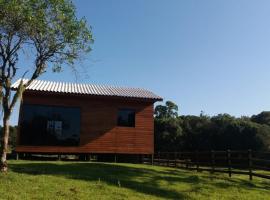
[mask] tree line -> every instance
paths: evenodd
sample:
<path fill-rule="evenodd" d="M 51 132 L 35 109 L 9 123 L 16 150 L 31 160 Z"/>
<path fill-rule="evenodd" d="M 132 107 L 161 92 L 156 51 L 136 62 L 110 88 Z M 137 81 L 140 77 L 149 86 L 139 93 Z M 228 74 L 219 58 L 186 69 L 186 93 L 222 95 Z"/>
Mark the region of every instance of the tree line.
<path fill-rule="evenodd" d="M 249 149 L 263 151 L 270 150 L 270 112 L 261 112 L 260 114 L 249 117 L 244 116 L 242 117 L 235 117 L 228 114 L 220 114 L 213 116 L 208 116 L 202 112 L 199 116 L 189 115 L 178 115 L 178 106 L 171 101 L 167 101 L 164 105 L 159 105 L 155 107 L 155 151 L 158 152 L 188 151 L 217 150 L 224 150 L 228 149 L 235 150 L 245 150 Z"/>

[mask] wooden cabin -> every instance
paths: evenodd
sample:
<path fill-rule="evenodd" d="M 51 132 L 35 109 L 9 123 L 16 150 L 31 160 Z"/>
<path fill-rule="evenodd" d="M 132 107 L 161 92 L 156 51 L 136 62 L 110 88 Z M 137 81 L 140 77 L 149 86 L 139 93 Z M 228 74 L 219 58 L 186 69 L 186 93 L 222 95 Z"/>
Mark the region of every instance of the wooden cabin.
<path fill-rule="evenodd" d="M 90 154 L 94 153 L 107 154 L 153 154 L 154 150 L 154 135 L 153 104 L 157 101 L 161 101 L 162 98 L 147 90 L 135 88 L 116 87 L 87 84 L 80 84 L 35 80 L 25 90 L 20 108 L 19 121 L 19 130 L 16 149 L 16 153 L 73 154 Z M 19 87 L 20 79 L 11 86 L 15 90 Z"/>

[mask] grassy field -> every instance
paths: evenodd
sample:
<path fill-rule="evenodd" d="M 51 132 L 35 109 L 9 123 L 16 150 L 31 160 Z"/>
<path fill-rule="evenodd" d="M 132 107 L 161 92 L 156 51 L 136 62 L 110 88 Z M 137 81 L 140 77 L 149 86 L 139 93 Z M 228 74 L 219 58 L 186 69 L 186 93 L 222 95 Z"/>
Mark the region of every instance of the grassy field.
<path fill-rule="evenodd" d="M 235 175 L 231 178 L 221 174 L 217 175 L 211 175 L 206 172 L 197 172 L 173 169 L 171 168 L 131 164 L 90 163 L 84 162 L 62 162 L 10 161 L 10 170 L 8 174 L 0 174 L 0 199 L 51 199 L 106 199 L 110 200 L 115 199 L 196 199 L 204 200 L 213 199 L 235 199 L 239 200 L 243 199 L 265 200 L 270 199 L 270 181 L 257 178 L 250 182 L 247 176 Z"/>

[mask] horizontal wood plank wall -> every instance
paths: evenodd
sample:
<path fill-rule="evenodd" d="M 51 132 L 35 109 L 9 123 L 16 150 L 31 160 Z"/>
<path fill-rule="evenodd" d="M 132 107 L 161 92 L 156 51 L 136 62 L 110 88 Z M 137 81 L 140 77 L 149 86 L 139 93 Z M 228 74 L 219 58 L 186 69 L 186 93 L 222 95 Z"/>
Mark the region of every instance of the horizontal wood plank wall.
<path fill-rule="evenodd" d="M 23 98 L 23 104 L 51 105 L 60 106 L 76 106 L 81 108 L 81 122 L 80 145 L 76 147 L 46 146 L 22 146 L 17 143 L 16 152 L 56 153 L 110 153 L 133 154 L 150 154 L 154 153 L 154 133 L 153 110 L 153 102 L 151 101 L 124 98 L 95 97 L 77 96 L 54 94 L 47 95 L 35 92 L 25 92 Z M 132 108 L 136 110 L 135 127 L 117 127 L 117 114 L 118 108 Z"/>

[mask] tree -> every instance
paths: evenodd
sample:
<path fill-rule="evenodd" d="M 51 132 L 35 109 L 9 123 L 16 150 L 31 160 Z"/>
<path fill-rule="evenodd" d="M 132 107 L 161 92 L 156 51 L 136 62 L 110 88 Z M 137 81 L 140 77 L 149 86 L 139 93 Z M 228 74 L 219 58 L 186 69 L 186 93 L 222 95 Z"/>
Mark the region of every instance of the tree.
<path fill-rule="evenodd" d="M 270 112 L 268 111 L 264 111 L 258 114 L 259 115 L 254 115 L 251 117 L 251 121 L 261 124 L 265 124 L 270 125 Z"/>
<path fill-rule="evenodd" d="M 16 126 L 10 126 L 9 129 L 9 137 L 8 141 L 9 147 L 9 151 L 12 151 L 15 147 L 16 146 L 17 132 L 18 127 Z M 3 133 L 3 128 L 4 127 L 0 126 L 0 139 Z M 0 142 L 0 147 L 1 149 L 1 145 L 2 145 Z"/>
<path fill-rule="evenodd" d="M 71 1 L 67 0 L 0 0 L 0 95 L 0 100 L 3 112 L 3 130 L 1 150 L 0 152 L 1 158 L 0 168 L 2 172 L 6 172 L 8 168 L 6 158 L 8 146 L 9 130 L 9 119 L 15 104 L 21 97 L 25 89 L 33 80 L 37 78 L 49 68 L 56 72 L 61 71 L 61 67 L 66 66 L 70 66 L 75 70 L 74 62 L 84 54 L 90 51 L 90 47 L 93 41 L 91 29 L 88 27 L 85 18 L 78 19 L 75 14 L 75 8 Z M 22 72 L 27 69 L 20 67 L 18 61 L 26 54 L 31 55 L 30 59 L 33 59 L 33 71 L 28 71 Z M 22 77 L 29 76 L 29 80 L 25 81 L 21 80 L 18 88 L 12 96 L 11 84 L 20 68 Z"/>
<path fill-rule="evenodd" d="M 178 144 L 180 140 L 182 133 L 181 125 L 180 124 L 181 120 L 177 118 L 178 116 L 178 106 L 174 103 L 171 101 L 167 101 L 164 105 L 160 105 L 156 106 L 155 111 L 155 146 L 157 151 L 177 151 L 179 146 Z"/>
<path fill-rule="evenodd" d="M 178 106 L 174 103 L 171 101 L 166 101 L 165 105 L 159 105 L 155 107 L 155 117 L 158 118 L 174 118 L 178 116 Z"/>
<path fill-rule="evenodd" d="M 171 151 L 179 151 L 181 146 L 181 145 L 178 144 L 181 142 L 182 130 L 180 122 L 180 120 L 176 118 L 155 118 L 155 122 L 154 126 L 155 132 L 155 151 L 164 151 L 162 152 Z"/>

